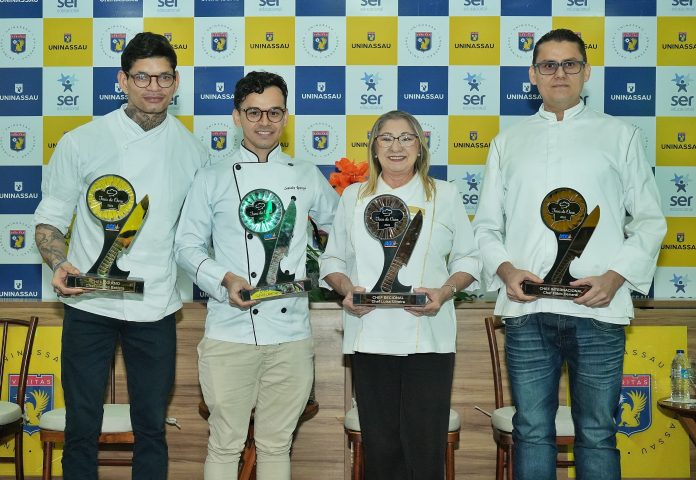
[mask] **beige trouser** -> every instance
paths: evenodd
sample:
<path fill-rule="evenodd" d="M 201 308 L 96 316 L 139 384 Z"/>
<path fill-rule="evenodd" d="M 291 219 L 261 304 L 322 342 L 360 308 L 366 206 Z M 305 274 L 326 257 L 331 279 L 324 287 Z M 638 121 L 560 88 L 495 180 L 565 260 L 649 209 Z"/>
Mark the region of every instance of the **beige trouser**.
<path fill-rule="evenodd" d="M 292 478 L 289 457 L 293 432 L 308 400 L 313 380 L 313 339 L 308 339 L 274 345 L 259 346 L 227 342 L 210 339 L 204 337 L 198 345 L 199 363 L 199 379 L 205 401 L 210 411 L 208 452 L 204 469 L 204 480 L 225 480 L 236 479 L 240 455 L 246 439 L 251 411 L 254 407 L 254 434 L 257 457 L 257 480 L 283 480 Z"/>

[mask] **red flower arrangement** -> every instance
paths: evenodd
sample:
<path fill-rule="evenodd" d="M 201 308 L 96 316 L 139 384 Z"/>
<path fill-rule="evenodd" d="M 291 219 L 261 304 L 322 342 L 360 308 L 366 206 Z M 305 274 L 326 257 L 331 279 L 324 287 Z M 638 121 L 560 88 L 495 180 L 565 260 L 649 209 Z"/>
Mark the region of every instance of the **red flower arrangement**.
<path fill-rule="evenodd" d="M 356 163 L 344 157 L 335 163 L 338 172 L 330 173 L 329 182 L 334 188 L 339 195 L 341 195 L 346 187 L 357 182 L 363 182 L 367 180 L 368 163 L 366 162 Z"/>

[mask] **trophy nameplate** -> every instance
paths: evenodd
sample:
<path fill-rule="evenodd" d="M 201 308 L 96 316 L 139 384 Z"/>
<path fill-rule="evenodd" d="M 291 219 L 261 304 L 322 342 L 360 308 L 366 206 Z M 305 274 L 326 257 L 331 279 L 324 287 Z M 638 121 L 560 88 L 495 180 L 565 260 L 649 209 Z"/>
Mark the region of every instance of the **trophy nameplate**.
<path fill-rule="evenodd" d="M 283 203 L 275 193 L 266 189 L 256 189 L 246 194 L 240 203 L 239 210 L 239 217 L 242 224 L 249 234 L 255 234 L 262 242 L 265 254 L 264 269 L 256 286 L 251 290 L 241 290 L 240 295 L 243 301 L 255 300 L 260 301 L 305 294 L 312 288 L 311 281 L 307 279 L 295 280 L 295 274 L 281 269 L 280 262 L 283 257 L 287 256 L 295 227 L 297 210 L 295 202 L 296 198 L 292 197 L 287 209 L 283 208 Z"/>
<path fill-rule="evenodd" d="M 528 295 L 547 298 L 572 300 L 583 295 L 591 288 L 587 285 L 573 286 L 568 284 L 576 279 L 569 272 L 570 263 L 576 258 L 581 256 L 591 237 L 599 221 L 600 215 L 600 209 L 598 205 L 588 214 L 586 201 L 579 192 L 569 188 L 558 188 L 546 195 L 542 202 L 540 211 L 542 219 L 547 228 L 553 231 L 558 245 L 556 260 L 542 283 L 536 283 L 529 281 L 523 281 L 522 286 L 523 292 Z"/>
<path fill-rule="evenodd" d="M 401 199 L 395 196 L 386 194 L 377 196 L 370 201 L 364 211 L 364 222 L 368 233 L 380 243 L 384 253 L 384 265 L 380 276 L 377 282 L 370 292 L 358 293 L 353 293 L 353 304 L 380 307 L 392 307 L 425 306 L 428 297 L 422 293 L 413 293 L 411 286 L 404 286 L 398 280 L 398 274 L 401 268 L 407 264 L 420 234 L 423 222 L 423 216 L 420 210 L 411 220 L 408 207 Z"/>
<path fill-rule="evenodd" d="M 78 288 L 97 291 L 131 293 L 144 293 L 144 280 L 137 278 L 128 278 L 129 273 L 119 269 L 116 260 L 121 253 L 129 248 L 142 225 L 149 206 L 149 200 L 147 194 L 136 206 L 135 199 L 135 191 L 127 179 L 117 175 L 104 175 L 91 182 L 86 195 L 86 201 L 89 210 L 95 218 L 101 222 L 104 232 L 103 250 L 88 273 L 78 275 L 68 274 L 66 278 L 66 285 L 71 288 Z"/>

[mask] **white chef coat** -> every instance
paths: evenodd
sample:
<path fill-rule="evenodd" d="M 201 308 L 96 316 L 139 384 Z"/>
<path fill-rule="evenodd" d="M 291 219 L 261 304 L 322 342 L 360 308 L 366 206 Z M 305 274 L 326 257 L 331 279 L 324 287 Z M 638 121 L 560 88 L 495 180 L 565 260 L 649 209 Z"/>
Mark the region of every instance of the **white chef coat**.
<path fill-rule="evenodd" d="M 454 184 L 436 180 L 434 197 L 426 202 L 422 181 L 415 175 L 407 184 L 397 188 L 391 188 L 379 177 L 376 194 L 358 199 L 360 184 L 353 184 L 344 190 L 329 237 L 327 248 L 320 260 L 320 279 L 336 271 L 350 277 L 353 284 L 371 290 L 379 278 L 384 265 L 384 254 L 379 242 L 368 233 L 363 218 L 366 206 L 376 195 L 389 194 L 397 196 L 407 204 L 412 217 L 419 209 L 423 212 L 423 223 L 420 235 L 408 263 L 399 271 L 398 279 L 401 284 L 414 287 L 439 288 L 456 272 L 467 272 L 477 280 L 480 275 L 481 265 L 471 226 L 460 196 Z M 359 318 L 344 311 L 344 353 L 360 352 L 389 354 L 436 353 L 456 352 L 456 321 L 453 302 L 449 301 L 442 306 L 437 315 L 417 317 L 399 308 L 378 308 Z M 478 281 L 467 288 L 476 290 Z"/>
<path fill-rule="evenodd" d="M 308 300 L 306 296 L 275 299 L 262 302 L 245 311 L 229 304 L 227 290 L 220 284 L 227 271 L 245 278 L 253 285 L 257 284 L 264 268 L 265 254 L 262 241 L 257 235 L 248 233 L 241 223 L 238 213 L 240 202 L 249 191 L 262 188 L 275 192 L 286 209 L 294 196 L 297 210 L 295 227 L 288 254 L 280 263 L 281 269 L 295 274 L 295 280 L 305 279 L 306 271 L 307 219 L 310 214 L 319 227 L 329 229 L 339 197 L 318 169 L 312 162 L 292 158 L 282 152 L 279 146 L 269 154 L 267 162 L 259 162 L 255 154 L 242 146 L 229 159 L 198 172 L 185 204 L 176 237 L 176 260 L 199 287 L 210 295 L 204 335 L 215 340 L 262 345 L 275 344 L 305 339 L 310 336 Z M 212 242 L 214 258 L 208 253 Z"/>
<path fill-rule="evenodd" d="M 66 233 L 77 206 L 77 211 L 68 253 L 68 260 L 83 273 L 89 271 L 102 251 L 104 232 L 101 222 L 94 217 L 87 207 L 86 192 L 93 181 L 103 175 L 118 175 L 128 180 L 133 187 L 138 203 L 145 195 L 149 195 L 149 209 L 143 224 L 131 246 L 117 260 L 118 269 L 130 272 L 130 277 L 144 279 L 144 295 L 96 292 L 73 297 L 60 297 L 61 301 L 81 310 L 122 320 L 141 321 L 156 321 L 181 308 L 182 303 L 175 285 L 177 272 L 173 254 L 174 235 L 180 210 L 196 170 L 208 162 L 208 154 L 203 145 L 173 115 L 167 115 L 163 123 L 151 130 L 145 131 L 124 113 L 125 106 L 66 133 L 59 142 L 48 166 L 42 184 L 42 199 L 35 213 L 35 223 L 51 225 Z"/>
<path fill-rule="evenodd" d="M 543 105 L 536 114 L 500 133 L 491 144 L 484 176 L 484 185 L 473 225 L 484 264 L 484 277 L 490 290 L 500 289 L 494 314 L 505 316 L 518 316 L 531 313 L 546 312 L 592 318 L 610 323 L 627 324 L 633 313 L 630 288 L 645 294 L 649 290 L 666 225 L 652 171 L 646 160 L 638 129 L 613 117 L 593 111 L 581 102 L 564 112 L 563 121 L 558 121 L 555 113 L 545 111 Z M 553 232 L 543 224 L 540 214 L 541 202 L 548 193 L 561 186 L 577 190 L 586 200 L 588 213 L 600 206 L 600 220 L 582 255 L 570 264 L 570 274 L 576 278 L 601 275 L 611 269 L 626 278 L 608 307 L 591 308 L 566 300 L 541 298 L 529 303 L 513 302 L 507 298 L 504 284 L 496 274 L 497 267 L 508 260 L 514 267 L 530 271 L 543 278 L 551 268 L 557 255 L 557 241 Z M 633 217 L 627 222 L 626 211 Z"/>

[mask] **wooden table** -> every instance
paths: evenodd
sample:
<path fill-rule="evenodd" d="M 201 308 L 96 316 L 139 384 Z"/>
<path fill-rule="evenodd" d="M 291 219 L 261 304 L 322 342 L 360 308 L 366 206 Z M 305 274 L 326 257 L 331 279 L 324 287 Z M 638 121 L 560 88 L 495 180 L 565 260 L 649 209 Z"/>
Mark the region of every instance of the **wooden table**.
<path fill-rule="evenodd" d="M 680 422 L 688 434 L 693 444 L 696 445 L 696 400 L 693 398 L 691 403 L 672 402 L 669 396 L 658 400 L 658 405 L 664 409 L 676 414 Z"/>

